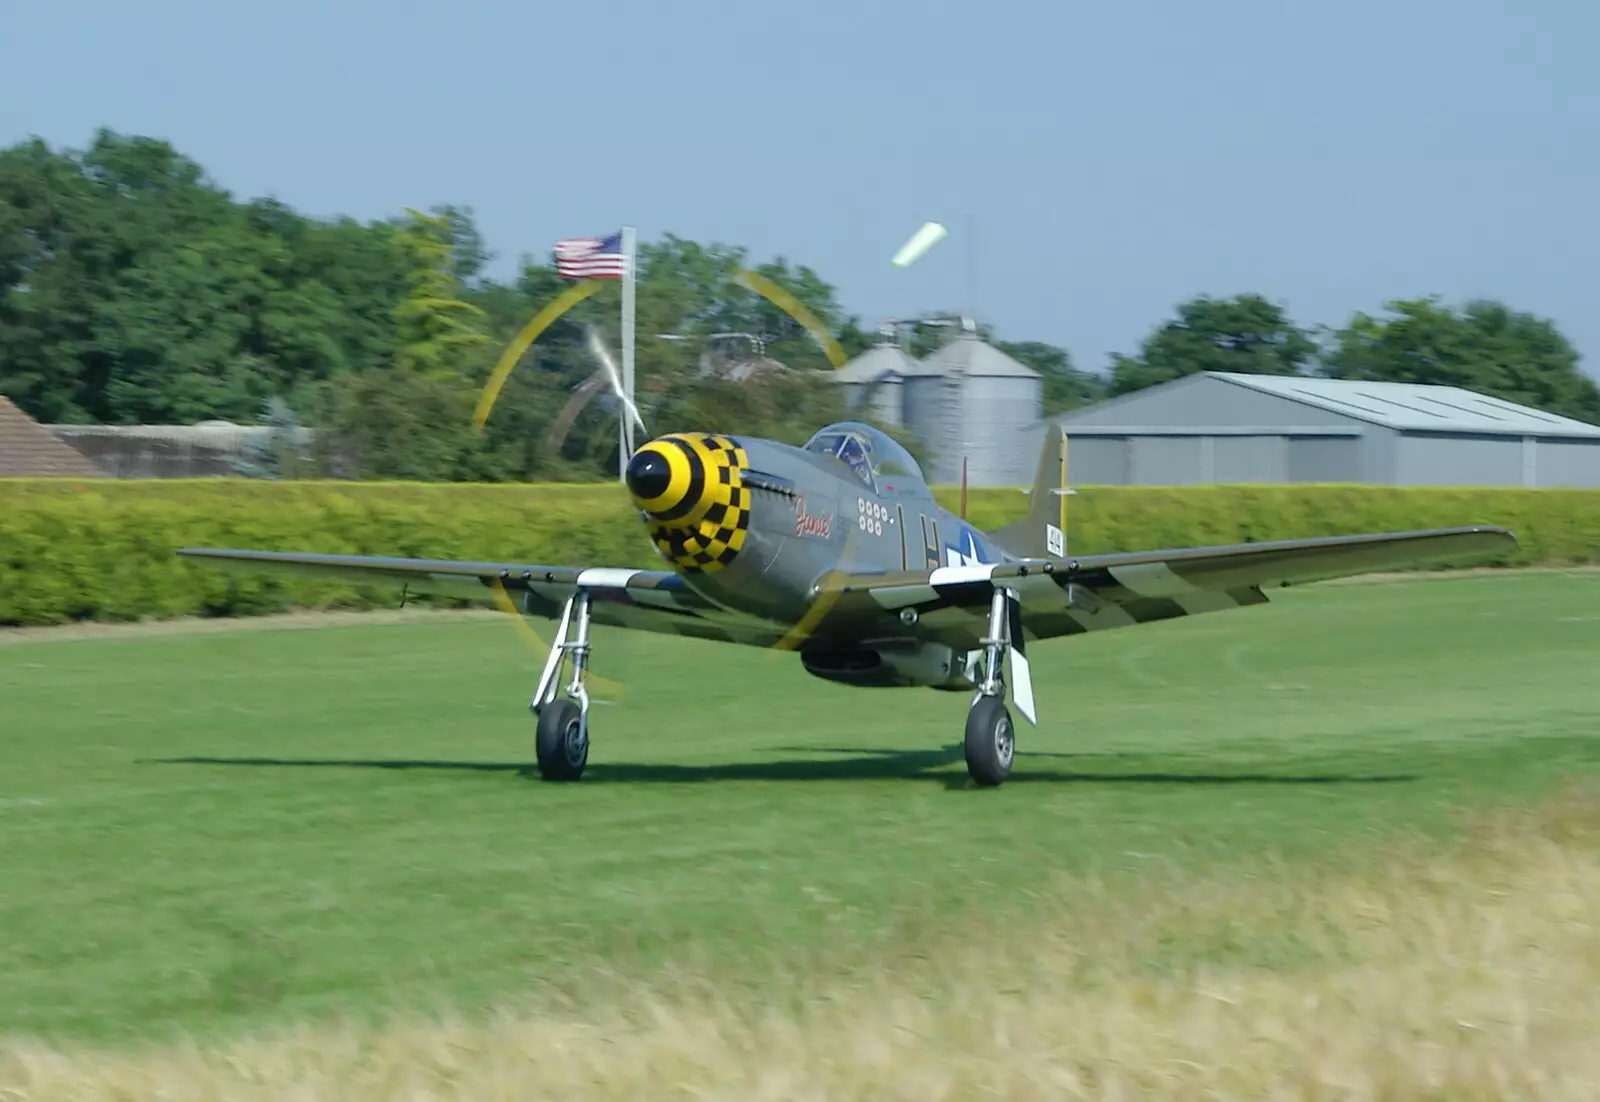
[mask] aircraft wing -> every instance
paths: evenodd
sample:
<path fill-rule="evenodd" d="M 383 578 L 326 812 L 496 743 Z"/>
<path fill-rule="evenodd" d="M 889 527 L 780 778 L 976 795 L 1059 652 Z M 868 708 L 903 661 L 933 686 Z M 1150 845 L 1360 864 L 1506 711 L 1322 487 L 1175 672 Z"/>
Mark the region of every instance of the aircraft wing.
<path fill-rule="evenodd" d="M 1016 593 L 1025 642 L 1266 603 L 1263 589 L 1468 557 L 1504 553 L 1516 547 L 1514 534 L 1500 527 L 1477 526 L 1024 561 L 1015 563 L 951 566 L 923 572 L 843 575 L 824 587 L 834 601 L 813 629 L 813 634 L 859 633 L 910 634 L 946 642 L 960 650 L 976 649 L 987 632 L 987 616 L 996 586 Z M 903 625 L 915 613 L 915 629 Z"/>
<path fill-rule="evenodd" d="M 177 553 L 223 568 L 467 597 L 486 597 L 496 580 L 531 614 L 554 619 L 580 582 L 591 592 L 593 620 L 599 624 L 755 646 L 792 648 L 817 635 L 866 641 L 911 636 L 945 642 L 959 650 L 976 650 L 987 631 L 988 610 L 997 585 L 1017 594 L 1024 640 L 1031 641 L 1264 603 L 1266 588 L 1509 551 L 1516 546 L 1514 535 L 1502 528 L 1481 526 L 947 567 L 922 572 L 836 573 L 822 580 L 810 614 L 794 630 L 723 608 L 698 595 L 679 574 L 667 571 L 188 547 Z"/>
<path fill-rule="evenodd" d="M 604 567 L 583 567 L 233 549 L 183 548 L 177 554 L 225 569 L 362 585 L 386 585 L 418 592 L 472 598 L 488 598 L 497 579 L 514 601 L 533 615 L 558 619 L 564 603 L 580 583 L 591 592 L 591 619 L 599 624 L 757 646 L 770 646 L 784 635 L 784 628 L 721 608 L 697 594 L 676 572 Z"/>

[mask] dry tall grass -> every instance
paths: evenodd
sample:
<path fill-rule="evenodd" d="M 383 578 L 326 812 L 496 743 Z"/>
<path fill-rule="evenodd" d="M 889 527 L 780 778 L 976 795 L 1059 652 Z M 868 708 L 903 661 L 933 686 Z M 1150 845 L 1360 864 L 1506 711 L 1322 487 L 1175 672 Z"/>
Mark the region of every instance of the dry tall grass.
<path fill-rule="evenodd" d="M 671 1099 L 1178 1098 L 1372 1100 L 1598 1099 L 1600 1087 L 1600 791 L 1572 791 L 1535 810 L 1498 814 L 1446 849 L 1409 841 L 1317 873 L 1277 865 L 1256 874 L 1155 874 L 1131 888 L 1062 881 L 1043 900 L 1057 917 L 1018 923 L 977 916 L 863 971 L 854 964 L 792 974 L 789 990 L 746 986 L 718 996 L 714 966 L 694 983 L 611 990 L 582 1009 L 385 1027 L 304 1028 L 275 1037 L 117 1052 L 13 1042 L 0 1051 L 0 1098 L 172 1100 Z"/>

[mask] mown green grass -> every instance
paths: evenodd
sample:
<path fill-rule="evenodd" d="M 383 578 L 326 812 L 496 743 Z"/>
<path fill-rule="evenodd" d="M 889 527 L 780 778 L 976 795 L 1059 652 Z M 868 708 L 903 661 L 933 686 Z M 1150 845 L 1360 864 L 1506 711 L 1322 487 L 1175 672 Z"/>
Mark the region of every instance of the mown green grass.
<path fill-rule="evenodd" d="M 1255 863 L 1332 853 L 1340 843 L 1402 827 L 1442 829 L 1462 803 L 1521 801 L 1600 763 L 1600 575 L 1524 574 L 1381 582 L 1283 591 L 1270 605 L 1039 646 L 1033 654 L 1042 729 L 1020 728 L 1017 775 L 997 792 L 968 789 L 959 747 L 965 697 L 927 692 L 850 690 L 807 678 L 791 655 L 598 630 L 596 672 L 626 682 L 625 698 L 597 707 L 589 775 L 576 786 L 543 785 L 527 772 L 533 723 L 524 708 L 538 668 L 507 622 L 449 618 L 410 624 L 27 641 L 0 649 L 0 1031 L 100 1038 L 228 1030 L 324 1013 L 367 1015 L 438 999 L 463 1007 L 575 989 L 598 967 L 640 971 L 683 956 L 710 957 L 727 976 L 750 978 L 763 955 L 898 952 L 924 931 L 994 907 L 996 936 L 1054 871 L 1131 877 L 1153 864 Z M 1257 953 L 1268 966 L 1292 963 L 1294 945 L 1224 946 L 1208 935 L 1169 954 Z"/>

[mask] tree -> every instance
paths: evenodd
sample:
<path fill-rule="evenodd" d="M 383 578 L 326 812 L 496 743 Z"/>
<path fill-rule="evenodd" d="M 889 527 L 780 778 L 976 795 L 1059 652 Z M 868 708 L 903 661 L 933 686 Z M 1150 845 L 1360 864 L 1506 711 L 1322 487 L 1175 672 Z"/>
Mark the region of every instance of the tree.
<path fill-rule="evenodd" d="M 824 375 L 830 364 L 812 336 L 780 309 L 734 280 L 736 270 L 747 267 L 783 287 L 845 341 L 865 347 L 865 337 L 837 304 L 833 290 L 813 270 L 778 260 L 754 266 L 742 248 L 689 241 L 669 234 L 660 241 L 640 244 L 636 308 L 635 392 L 641 413 L 651 432 L 717 425 L 733 430 L 802 441 L 821 421 L 843 413 L 835 389 Z M 599 366 L 587 342 L 587 329 L 594 328 L 614 354 L 620 351 L 618 282 L 610 280 L 543 333 L 513 374 L 490 419 L 491 436 L 515 424 L 517 436 L 502 438 L 502 444 L 532 460 L 560 412 Z M 617 467 L 617 422 L 622 409 L 608 387 L 592 397 L 562 434 L 561 448 L 540 456 L 541 477 L 612 475 Z M 487 284 L 473 297 L 491 317 L 497 344 L 504 344 L 536 311 L 571 285 L 551 267 L 526 258 L 514 288 Z M 709 337 L 721 333 L 745 333 L 764 341 L 766 354 L 793 369 L 790 375 L 745 383 L 702 377 L 698 361 Z"/>
<path fill-rule="evenodd" d="M 232 465 L 235 473 L 246 477 L 273 480 L 312 477 L 317 473 L 315 463 L 307 444 L 306 433 L 293 409 L 281 398 L 273 397 L 266 403 L 261 422 L 270 429 L 263 441 L 246 444 L 246 458 L 235 460 Z"/>
<path fill-rule="evenodd" d="M 240 204 L 167 143 L 101 131 L 86 151 L 55 151 L 36 139 L 0 152 L 0 383 L 28 413 L 44 421 L 120 423 L 189 422 L 214 417 L 246 421 L 273 395 L 305 407 L 319 384 L 393 352 L 394 309 L 403 271 L 391 227 L 314 223 L 269 198 Z"/>
<path fill-rule="evenodd" d="M 1600 424 L 1600 389 L 1580 371 L 1578 354 L 1551 321 L 1487 300 L 1470 301 L 1460 312 L 1443 305 L 1435 296 L 1387 303 L 1388 317 L 1376 318 L 1360 312 L 1334 336 L 1333 348 L 1323 357 L 1322 372 L 1329 377 L 1452 386 L 1492 395 L 1510 402 Z"/>
<path fill-rule="evenodd" d="M 324 396 L 319 424 L 322 461 L 331 472 L 347 477 L 417 480 L 489 479 L 503 476 L 503 465 L 496 461 L 495 441 L 475 435 L 471 419 L 479 368 L 488 362 L 492 341 L 482 327 L 488 312 L 465 298 L 456 246 L 461 237 L 460 218 L 448 212 L 429 215 L 409 208 L 394 230 L 393 243 L 405 265 L 401 292 L 391 311 L 394 335 L 393 357 L 380 357 L 339 380 Z"/>
<path fill-rule="evenodd" d="M 396 241 L 408 264 L 405 295 L 393 310 L 399 343 L 397 366 L 404 370 L 419 370 L 438 378 L 461 378 L 465 373 L 467 355 L 490 342 L 478 323 L 487 316 L 480 306 L 462 299 L 463 288 L 457 273 L 454 245 L 455 224 L 443 215 L 429 216 L 408 208 L 408 219 L 399 230 Z"/>
<path fill-rule="evenodd" d="M 931 311 L 909 320 L 908 353 L 918 359 L 925 359 L 962 332 L 960 315 L 951 312 Z M 975 336 L 987 343 L 994 343 L 995 331 L 991 325 L 973 318 Z"/>
<path fill-rule="evenodd" d="M 1039 372 L 1042 377 L 1042 416 L 1049 417 L 1099 401 L 1105 396 L 1106 382 L 1103 378 L 1078 369 L 1072 364 L 1070 354 L 1063 348 L 1037 341 L 996 341 L 994 346 L 1019 362 Z"/>
<path fill-rule="evenodd" d="M 473 391 L 458 380 L 398 366 L 387 369 L 376 367 L 356 372 L 326 392 L 319 413 L 315 448 L 319 464 L 331 477 L 423 481 L 497 481 L 507 477 L 493 442 L 474 434 L 472 426 Z"/>
<path fill-rule="evenodd" d="M 474 221 L 472 208 L 445 204 L 431 208 L 432 214 L 441 222 L 450 247 L 451 273 L 465 288 L 476 289 L 484 285 L 482 272 L 495 254 L 489 249 Z"/>
<path fill-rule="evenodd" d="M 588 333 L 619 353 L 619 281 L 611 280 L 544 332 L 506 383 L 483 434 L 472 432 L 472 409 L 497 355 L 532 315 L 569 286 L 549 258 L 525 258 L 516 279 L 497 281 L 483 275 L 490 254 L 468 208 L 443 205 L 372 223 L 306 217 L 273 197 L 237 200 L 166 142 L 100 130 L 85 150 L 54 149 L 34 138 L 0 150 L 0 390 L 44 422 L 136 423 L 266 419 L 288 431 L 287 410 L 306 415 L 326 462 L 352 477 L 611 479 L 617 469 L 618 399 L 593 383 L 598 364 Z M 1600 423 L 1600 390 L 1578 370 L 1578 355 L 1551 322 L 1492 301 L 1474 301 L 1456 311 L 1429 297 L 1389 303 L 1380 317 L 1357 314 L 1331 337 L 1320 364 L 1312 337 L 1260 294 L 1192 298 L 1144 339 L 1135 355 L 1114 355 L 1109 379 L 1077 368 L 1064 350 L 1039 341 L 998 340 L 991 325 L 978 323 L 977 335 L 1042 374 L 1045 415 L 1200 371 L 1289 374 L 1317 371 L 1334 377 L 1450 384 Z M 798 442 L 845 411 L 817 340 L 787 313 L 734 279 L 738 268 L 754 270 L 793 294 L 853 357 L 874 343 L 815 269 L 781 256 L 758 264 L 740 247 L 667 236 L 640 245 L 635 362 L 637 398 L 650 432 L 709 426 Z M 788 370 L 737 383 L 705 372 L 707 344 L 717 334 L 748 334 Z M 911 323 L 911 354 L 929 355 L 961 331 L 947 312 Z"/>
<path fill-rule="evenodd" d="M 793 266 L 784 258 L 752 265 L 745 249 L 716 243 L 703 245 L 668 234 L 659 242 L 641 245 L 638 310 L 641 335 L 645 316 L 652 318 L 651 332 L 703 338 L 715 333 L 748 333 L 763 340 L 771 357 L 793 367 L 824 369 L 830 366 L 824 353 L 806 330 L 782 309 L 735 281 L 735 272 L 743 267 L 773 282 L 791 294 L 835 336 L 843 332 L 854 340 L 863 339 L 856 318 L 848 317 L 835 298 L 835 289 L 806 265 Z"/>
<path fill-rule="evenodd" d="M 1201 296 L 1179 304 L 1176 317 L 1156 329 L 1143 341 L 1138 357 L 1114 354 L 1109 391 L 1111 395 L 1127 393 L 1192 374 L 1207 371 L 1281 375 L 1303 373 L 1311 367 L 1318 348 L 1309 335 L 1289 320 L 1283 308 L 1256 294 L 1241 294 L 1228 300 Z"/>

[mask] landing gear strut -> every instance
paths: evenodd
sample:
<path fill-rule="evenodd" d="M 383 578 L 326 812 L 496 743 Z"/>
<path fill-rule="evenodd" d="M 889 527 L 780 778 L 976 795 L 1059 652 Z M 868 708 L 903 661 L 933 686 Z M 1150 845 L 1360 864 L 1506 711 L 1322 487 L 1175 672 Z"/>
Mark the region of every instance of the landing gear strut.
<path fill-rule="evenodd" d="M 1005 590 L 997 587 L 992 598 L 987 635 L 983 640 L 983 675 L 970 709 L 965 731 L 964 752 L 969 774 L 978 786 L 992 787 L 1002 784 L 1010 775 L 1014 753 L 1014 727 L 1005 703 L 1006 688 L 1002 668 L 1009 651 L 1017 684 L 1014 689 L 1019 704 L 1032 720 L 1032 697 L 1026 661 L 1022 654 L 1020 629 L 1012 598 Z"/>
<path fill-rule="evenodd" d="M 591 619 L 590 594 L 580 589 L 565 604 L 552 648 L 529 709 L 537 715 L 536 753 L 539 770 L 544 779 L 554 781 L 577 781 L 585 769 L 588 753 L 588 719 L 590 703 L 584 681 L 590 649 L 589 634 Z M 566 660 L 570 654 L 573 674 L 565 689 L 566 699 L 557 699 L 557 688 Z"/>

